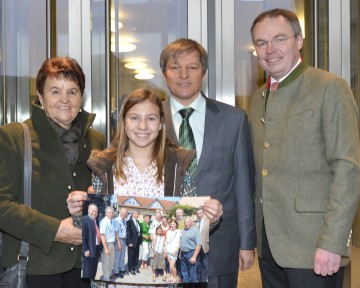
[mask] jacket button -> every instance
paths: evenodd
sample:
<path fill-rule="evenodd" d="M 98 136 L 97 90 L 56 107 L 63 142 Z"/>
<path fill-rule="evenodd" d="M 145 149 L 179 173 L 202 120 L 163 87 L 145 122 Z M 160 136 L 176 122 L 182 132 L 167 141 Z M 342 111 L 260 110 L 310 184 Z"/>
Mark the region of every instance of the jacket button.
<path fill-rule="evenodd" d="M 73 172 L 73 176 L 76 177 L 77 173 L 75 172 Z"/>
<path fill-rule="evenodd" d="M 73 247 L 71 247 L 70 250 L 72 252 L 76 249 Z"/>
<path fill-rule="evenodd" d="M 263 203 L 262 198 L 261 196 L 260 198 L 260 203 L 262 204 Z"/>
<path fill-rule="evenodd" d="M 267 142 L 264 143 L 264 148 L 267 149 L 270 147 L 270 144 Z"/>
<path fill-rule="evenodd" d="M 70 186 L 69 184 L 67 188 L 69 189 L 67 190 L 69 190 L 73 189 L 72 188 L 71 184 Z"/>
<path fill-rule="evenodd" d="M 85 150 L 87 148 L 87 144 L 84 144 L 83 147 Z"/>
<path fill-rule="evenodd" d="M 268 170 L 266 169 L 262 169 L 262 176 L 266 177 L 267 175 L 268 177 Z"/>

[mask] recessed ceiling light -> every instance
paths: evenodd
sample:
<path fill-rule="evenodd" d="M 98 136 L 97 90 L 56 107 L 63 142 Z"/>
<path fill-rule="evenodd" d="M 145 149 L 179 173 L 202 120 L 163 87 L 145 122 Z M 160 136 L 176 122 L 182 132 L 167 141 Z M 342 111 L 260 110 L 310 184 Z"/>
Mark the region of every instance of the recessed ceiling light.
<path fill-rule="evenodd" d="M 130 52 L 135 50 L 137 46 L 131 43 L 125 42 L 120 42 L 118 46 L 118 52 Z M 114 52 L 116 51 L 115 47 L 115 43 L 111 43 L 111 51 Z"/>
<path fill-rule="evenodd" d="M 143 80 L 148 80 L 154 78 L 154 74 L 150 73 L 138 73 L 140 74 L 136 74 L 135 77 L 136 79 Z"/>
<path fill-rule="evenodd" d="M 147 67 L 147 64 L 143 62 L 129 62 L 124 64 L 124 67 L 128 69 L 143 69 Z"/>
<path fill-rule="evenodd" d="M 116 32 L 115 19 L 112 18 L 111 21 L 111 28 L 110 26 L 111 32 Z M 123 26 L 122 22 L 118 21 L 118 30 L 120 30 Z"/>

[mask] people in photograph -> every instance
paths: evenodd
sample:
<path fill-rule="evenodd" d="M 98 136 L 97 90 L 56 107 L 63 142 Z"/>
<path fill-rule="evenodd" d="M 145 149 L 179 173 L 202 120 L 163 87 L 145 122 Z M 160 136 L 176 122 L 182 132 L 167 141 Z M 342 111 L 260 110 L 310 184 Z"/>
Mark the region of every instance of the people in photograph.
<path fill-rule="evenodd" d="M 151 244 L 151 253 L 152 261 L 151 265 L 152 269 L 152 281 L 156 283 L 156 269 L 162 270 L 162 280 L 165 282 L 167 279 L 165 268 L 165 254 L 164 250 L 165 244 L 165 237 L 162 230 L 161 226 L 156 227 L 156 232 L 153 238 L 153 240 Z"/>
<path fill-rule="evenodd" d="M 310 67 L 301 55 L 304 39 L 298 17 L 293 12 L 281 9 L 274 9 L 260 13 L 252 23 L 251 34 L 259 63 L 268 76 L 266 83 L 256 91 L 252 97 L 249 119 L 256 171 L 256 221 L 259 261 L 263 287 L 267 288 L 304 287 L 330 288 L 343 286 L 344 266 L 350 262 L 351 229 L 359 198 L 360 176 L 360 153 L 357 106 L 348 83 L 343 79 L 328 72 Z"/>
<path fill-rule="evenodd" d="M 141 244 L 142 248 L 141 264 L 140 268 L 143 269 L 147 269 L 148 265 L 148 259 L 150 255 L 150 247 L 151 243 L 150 234 L 150 215 L 146 214 L 143 217 L 143 222 L 140 223 L 140 227 L 142 240 Z"/>
<path fill-rule="evenodd" d="M 168 282 L 171 283 L 175 283 L 179 282 L 178 279 L 178 275 L 176 265 L 176 260 L 177 262 L 180 246 L 181 231 L 178 228 L 178 223 L 176 219 L 171 219 L 170 224 L 170 230 L 168 230 L 165 241 L 165 255 L 169 262 L 170 268 L 170 278 L 168 278 Z"/>
<path fill-rule="evenodd" d="M 185 227 L 181 234 L 180 248 L 181 258 L 181 270 L 182 278 L 184 283 L 197 283 L 197 257 L 200 252 L 202 243 L 201 240 L 201 235 L 199 229 L 193 226 L 193 219 L 188 215 L 185 219 Z"/>
<path fill-rule="evenodd" d="M 115 244 L 116 238 L 113 218 L 114 216 L 114 208 L 108 205 L 105 210 L 105 216 L 100 222 L 99 228 L 100 232 L 103 249 L 101 255 L 102 270 L 103 274 L 99 279 L 106 281 L 110 281 L 110 277 L 113 276 L 112 272 L 114 267 L 115 259 Z"/>
<path fill-rule="evenodd" d="M 82 278 L 95 278 L 97 270 L 98 265 L 99 255 L 101 251 L 101 237 L 99 228 L 97 223 L 98 209 L 97 204 L 91 203 L 88 207 L 88 215 L 83 216 L 82 221 L 82 250 L 83 260 Z"/>
<path fill-rule="evenodd" d="M 148 89 L 139 89 L 130 93 L 124 100 L 120 110 L 118 130 L 109 148 L 98 152 L 87 162 L 94 174 L 95 193 L 120 195 L 127 196 L 157 197 L 179 195 L 189 191 L 194 191 L 193 189 L 187 190 L 190 185 L 183 185 L 187 169 L 195 155 L 194 151 L 190 151 L 180 148 L 166 140 L 163 124 L 164 115 L 161 101 L 157 94 Z M 98 287 L 106 284 L 96 283 Z"/>
<path fill-rule="evenodd" d="M 204 48 L 194 40 L 184 38 L 176 40 L 165 47 L 160 55 L 160 65 L 170 93 L 168 98 L 163 102 L 167 135 L 175 144 L 196 148 L 196 161 L 192 162 L 191 169 L 197 191 L 197 196 L 211 196 L 204 204 L 204 212 L 209 219 L 211 227 L 217 224 L 210 234 L 210 243 L 213 248 L 209 253 L 209 287 L 237 287 L 238 269 L 246 270 L 252 266 L 254 259 L 254 248 L 256 244 L 254 204 L 254 171 L 252 151 L 246 113 L 242 110 L 206 97 L 201 91 L 202 83 L 208 67 L 208 55 Z M 228 247 L 220 250 L 219 247 Z"/>
<path fill-rule="evenodd" d="M 129 219 L 127 223 L 127 237 L 126 242 L 128 250 L 128 265 L 129 273 L 133 275 L 136 275 L 136 273 L 140 273 L 139 266 L 139 254 L 141 242 L 141 230 L 140 223 L 138 219 L 140 214 L 139 215 L 139 211 L 135 210 L 132 214 Z"/>
<path fill-rule="evenodd" d="M 152 240 L 156 233 L 156 228 L 160 226 L 162 222 L 161 218 L 162 216 L 162 215 L 160 211 L 156 211 L 155 214 L 155 219 L 151 222 L 150 231 L 150 236 Z"/>
<path fill-rule="evenodd" d="M 177 208 L 175 212 L 175 214 L 178 224 L 178 229 L 182 230 L 186 227 L 185 226 L 184 220 L 185 222 L 184 212 L 182 208 Z"/>
<path fill-rule="evenodd" d="M 161 225 L 163 235 L 166 236 L 167 231 L 171 228 L 170 227 L 168 221 L 168 217 L 166 215 L 162 215 L 161 219 L 161 223 L 160 227 Z"/>
<path fill-rule="evenodd" d="M 161 224 L 162 232 L 164 237 L 166 237 L 167 233 L 170 228 L 169 222 L 168 221 L 168 217 L 165 215 L 164 214 L 161 218 L 162 223 Z M 167 275 L 170 274 L 170 267 L 169 262 L 166 256 L 165 258 L 165 270 Z"/>
<path fill-rule="evenodd" d="M 85 164 L 92 149 L 103 149 L 105 145 L 105 136 L 90 127 L 95 119 L 95 114 L 88 113 L 82 107 L 83 96 L 85 87 L 85 76 L 81 67 L 75 60 L 67 57 L 45 59 L 35 79 L 38 99 L 31 103 L 31 117 L 25 121 L 30 130 L 32 149 L 32 176 L 31 207 L 23 205 L 23 172 L 24 134 L 22 126 L 16 122 L 0 126 L 0 167 L 1 171 L 0 198 L 0 229 L 3 234 L 2 266 L 7 269 L 15 264 L 19 253 L 22 239 L 30 244 L 29 251 L 30 255 L 26 271 L 26 283 L 29 288 L 52 287 L 56 288 L 89 287 L 89 280 L 81 279 L 81 229 L 75 227 L 70 214 L 78 214 L 81 224 L 82 204 L 86 197 L 86 192 L 91 183 L 91 172 Z"/>
<path fill-rule="evenodd" d="M 125 258 L 127 246 L 126 247 L 127 229 L 126 219 L 128 214 L 128 210 L 124 207 L 120 208 L 119 216 L 114 219 L 114 228 L 117 242 L 115 246 L 115 260 L 113 272 L 113 275 L 120 278 L 124 278 L 124 276 L 129 274 L 126 269 L 125 262 Z"/>
<path fill-rule="evenodd" d="M 198 262 L 197 263 L 197 282 L 207 282 L 208 280 L 208 263 L 209 241 L 209 220 L 206 215 L 205 217 L 204 211 L 202 207 L 198 207 L 196 211 L 196 215 L 197 219 L 196 226 L 200 232 L 201 238 L 201 248 L 197 258 Z"/>

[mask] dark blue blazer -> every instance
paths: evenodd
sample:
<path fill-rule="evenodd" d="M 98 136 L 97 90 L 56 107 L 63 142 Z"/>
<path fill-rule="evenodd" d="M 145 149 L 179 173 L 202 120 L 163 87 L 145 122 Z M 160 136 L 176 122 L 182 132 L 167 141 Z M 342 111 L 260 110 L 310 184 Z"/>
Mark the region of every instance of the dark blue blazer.
<path fill-rule="evenodd" d="M 132 215 L 127 222 L 127 236 L 126 241 L 127 247 L 129 244 L 133 244 L 133 246 L 131 247 L 135 248 L 136 246 L 141 244 L 141 234 L 139 237 Z"/>
<path fill-rule="evenodd" d="M 98 257 L 99 245 L 97 251 L 96 242 L 96 230 L 93 221 L 88 214 L 82 217 L 83 224 L 82 222 L 82 254 L 88 250 L 90 251 L 90 257 L 94 258 Z"/>

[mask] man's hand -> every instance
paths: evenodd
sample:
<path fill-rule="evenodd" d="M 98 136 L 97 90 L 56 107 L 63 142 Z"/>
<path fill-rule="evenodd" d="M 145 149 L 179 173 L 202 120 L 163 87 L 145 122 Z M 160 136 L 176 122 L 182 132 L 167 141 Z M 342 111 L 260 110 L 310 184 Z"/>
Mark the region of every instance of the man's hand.
<path fill-rule="evenodd" d="M 61 221 L 61 222 L 55 237 L 55 241 L 77 245 L 81 245 L 82 243 L 82 229 L 78 228 L 75 227 L 73 221 L 71 217 L 70 217 Z"/>
<path fill-rule="evenodd" d="M 315 252 L 314 263 L 314 273 L 318 275 L 325 276 L 330 276 L 339 271 L 341 259 L 341 255 L 336 254 L 325 250 L 320 248 L 317 248 Z"/>
<path fill-rule="evenodd" d="M 209 218 L 210 224 L 214 223 L 215 222 L 220 219 L 220 218 L 223 214 L 222 205 L 218 200 L 214 199 L 208 199 L 210 200 L 206 200 L 203 207 L 204 207 L 204 211 L 205 215 Z"/>
<path fill-rule="evenodd" d="M 87 197 L 87 193 L 83 191 L 73 191 L 68 194 L 68 197 L 66 201 L 67 203 L 67 205 L 70 215 L 77 216 L 82 216 L 83 204 Z"/>
<path fill-rule="evenodd" d="M 88 250 L 84 252 L 84 256 L 87 257 L 91 256 L 90 255 L 90 251 Z"/>
<path fill-rule="evenodd" d="M 240 249 L 239 256 L 239 269 L 242 270 L 247 270 L 251 268 L 254 262 L 255 256 L 255 251 L 253 250 L 244 250 Z"/>
<path fill-rule="evenodd" d="M 189 261 L 191 264 L 195 264 L 196 262 L 196 256 L 195 258 L 194 256 L 190 258 Z"/>

